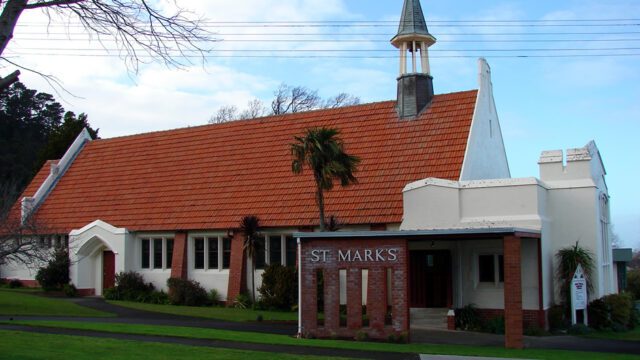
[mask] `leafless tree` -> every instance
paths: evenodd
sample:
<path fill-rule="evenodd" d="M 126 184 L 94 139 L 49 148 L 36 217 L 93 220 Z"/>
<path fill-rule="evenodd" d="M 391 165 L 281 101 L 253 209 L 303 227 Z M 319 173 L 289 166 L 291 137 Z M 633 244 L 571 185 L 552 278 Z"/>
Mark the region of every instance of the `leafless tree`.
<path fill-rule="evenodd" d="M 247 109 L 243 110 L 239 117 L 241 119 L 251 119 L 264 116 L 269 112 L 262 101 L 258 99 L 253 99 L 248 102 Z"/>
<path fill-rule="evenodd" d="M 306 111 L 318 108 L 321 102 L 321 99 L 318 95 L 317 90 L 311 90 L 305 87 L 300 86 L 292 87 L 282 83 L 274 93 L 274 98 L 271 104 L 272 114 L 276 115 L 290 113 L 295 113 L 303 111 Z"/>
<path fill-rule="evenodd" d="M 88 33 L 101 42 L 109 38 L 117 42 L 120 54 L 130 70 L 137 72 L 140 63 L 148 57 L 155 61 L 161 61 L 168 66 L 180 67 L 189 63 L 187 55 L 200 54 L 203 61 L 206 51 L 206 42 L 211 40 L 210 35 L 203 26 L 202 19 L 171 1 L 176 9 L 172 14 L 166 14 L 160 11 L 158 6 L 147 0 L 0 0 L 0 59 L 13 66 L 32 71 L 55 80 L 52 76 L 40 73 L 35 69 L 28 69 L 3 56 L 3 52 L 13 37 L 15 27 L 24 11 L 37 10 L 44 11 L 52 24 L 59 20 L 67 25 L 78 21 Z M 18 80 L 19 71 L 0 79 L 0 90 Z"/>
<path fill-rule="evenodd" d="M 350 94 L 346 93 L 341 93 L 333 97 L 328 98 L 323 104 L 323 108 L 336 108 L 340 107 L 351 106 L 360 104 L 360 98 Z"/>
<path fill-rule="evenodd" d="M 216 114 L 211 117 L 208 122 L 210 124 L 215 124 L 224 123 L 229 121 L 238 120 L 238 107 L 231 105 L 226 105 L 219 108 Z"/>

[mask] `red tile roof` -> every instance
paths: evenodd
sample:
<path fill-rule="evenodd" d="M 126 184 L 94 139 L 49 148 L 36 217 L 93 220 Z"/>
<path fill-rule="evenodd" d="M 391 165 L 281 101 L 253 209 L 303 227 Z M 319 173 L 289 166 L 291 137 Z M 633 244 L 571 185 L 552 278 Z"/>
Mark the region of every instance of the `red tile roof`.
<path fill-rule="evenodd" d="M 347 151 L 362 158 L 357 177 L 360 183 L 344 188 L 337 186 L 326 194 L 326 213 L 336 215 L 340 222 L 350 224 L 401 223 L 403 210 L 402 189 L 408 183 L 428 176 L 456 180 L 460 175 L 476 99 L 477 90 L 435 96 L 432 105 L 416 121 L 399 120 L 392 101 L 187 128 L 92 141 L 88 143 L 37 211 L 38 218 L 52 228 L 64 233 L 79 228 L 97 219 L 131 230 L 167 230 L 224 229 L 237 227 L 241 216 L 253 214 L 258 216 L 264 226 L 275 227 L 316 225 L 318 216 L 314 196 L 314 185 L 309 171 L 295 176 L 291 171 L 290 143 L 308 127 L 324 126 L 339 128 Z M 48 172 L 46 164 L 24 193 L 33 195 Z"/>

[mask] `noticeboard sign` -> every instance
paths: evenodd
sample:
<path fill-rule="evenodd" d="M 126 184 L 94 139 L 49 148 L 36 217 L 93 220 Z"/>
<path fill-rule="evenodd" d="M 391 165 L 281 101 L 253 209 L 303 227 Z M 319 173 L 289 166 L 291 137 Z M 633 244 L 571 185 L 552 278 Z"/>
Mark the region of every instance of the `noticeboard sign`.
<path fill-rule="evenodd" d="M 572 317 L 572 323 L 576 325 L 576 311 L 580 310 L 584 310 L 584 321 L 587 325 L 586 311 L 588 302 L 587 291 L 587 282 L 581 265 L 578 265 L 574 274 L 572 278 L 570 290 L 571 301 Z"/>

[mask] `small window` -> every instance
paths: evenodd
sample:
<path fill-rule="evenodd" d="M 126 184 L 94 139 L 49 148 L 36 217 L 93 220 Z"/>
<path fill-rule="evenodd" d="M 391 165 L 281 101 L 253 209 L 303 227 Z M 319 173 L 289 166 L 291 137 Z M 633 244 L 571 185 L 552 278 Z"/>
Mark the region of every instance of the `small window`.
<path fill-rule="evenodd" d="M 261 237 L 255 239 L 255 261 L 256 269 L 264 269 L 265 265 L 265 238 Z"/>
<path fill-rule="evenodd" d="M 144 269 L 148 269 L 150 266 L 150 240 L 148 239 L 142 239 L 141 260 L 141 267 Z"/>
<path fill-rule="evenodd" d="M 172 239 L 166 239 L 166 257 L 165 255 L 166 263 L 166 268 L 169 269 L 172 267 L 173 250 L 174 240 Z"/>
<path fill-rule="evenodd" d="M 222 239 L 223 249 L 223 261 L 222 268 L 225 269 L 229 269 L 230 265 L 231 249 L 231 238 L 227 237 L 226 237 Z"/>
<path fill-rule="evenodd" d="M 495 282 L 495 274 L 494 259 L 494 255 L 481 255 L 478 257 L 479 271 L 479 282 Z"/>
<path fill-rule="evenodd" d="M 194 268 L 197 269 L 204 269 L 204 238 L 195 238 L 194 241 Z"/>
<path fill-rule="evenodd" d="M 218 238 L 216 237 L 214 238 L 208 238 L 208 269 L 218 269 Z"/>
<path fill-rule="evenodd" d="M 280 235 L 276 236 L 269 236 L 269 256 L 270 264 L 281 264 L 282 251 L 281 246 L 281 236 Z"/>
<path fill-rule="evenodd" d="M 295 239 L 291 236 L 287 236 L 285 240 L 286 256 L 286 265 L 289 266 L 295 266 L 296 264 L 297 250 L 297 244 Z"/>
<path fill-rule="evenodd" d="M 154 260 L 153 267 L 155 269 L 162 269 L 163 265 L 162 263 L 163 255 L 162 242 L 163 242 L 161 238 L 156 238 L 154 239 L 153 240 L 153 262 Z"/>

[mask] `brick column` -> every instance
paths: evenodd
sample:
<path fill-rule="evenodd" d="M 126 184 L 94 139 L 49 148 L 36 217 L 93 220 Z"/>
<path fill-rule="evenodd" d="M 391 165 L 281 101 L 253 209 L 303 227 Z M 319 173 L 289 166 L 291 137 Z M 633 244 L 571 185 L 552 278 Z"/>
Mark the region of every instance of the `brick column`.
<path fill-rule="evenodd" d="M 522 299 L 521 276 L 521 241 L 520 237 L 514 235 L 504 236 L 503 242 L 504 260 L 504 302 L 505 324 L 505 347 L 519 349 L 523 348 L 523 320 Z"/>
<path fill-rule="evenodd" d="M 324 327 L 328 329 L 337 330 L 339 327 L 339 308 L 340 296 L 339 275 L 339 271 L 336 267 L 325 268 L 324 271 Z"/>
<path fill-rule="evenodd" d="M 360 268 L 351 268 L 347 270 L 347 328 L 351 330 L 359 330 L 362 326 L 362 273 Z"/>
<path fill-rule="evenodd" d="M 236 296 L 246 289 L 246 259 L 244 255 L 244 235 L 239 231 L 235 231 L 231 243 L 231 252 L 228 283 L 227 300 L 227 306 L 232 306 Z"/>
<path fill-rule="evenodd" d="M 369 323 L 371 328 L 375 335 L 382 336 L 384 335 L 385 316 L 387 307 L 386 282 L 386 269 L 382 267 L 370 268 L 368 274 L 368 289 L 367 300 L 368 304 L 367 308 L 369 316 Z"/>
<path fill-rule="evenodd" d="M 171 270 L 171 277 L 174 278 L 187 279 L 188 275 L 188 249 L 187 232 L 177 232 L 174 238 L 174 242 L 172 259 Z"/>
<path fill-rule="evenodd" d="M 306 336 L 310 334 L 314 334 L 317 328 L 317 315 L 318 317 L 317 309 L 318 305 L 317 282 L 317 270 L 314 268 L 301 266 L 299 274 L 302 280 L 302 284 L 304 288 L 301 292 L 301 298 L 298 305 L 301 307 L 301 313 L 302 335 Z M 306 264 L 305 260 L 303 260 L 302 264 Z"/>

